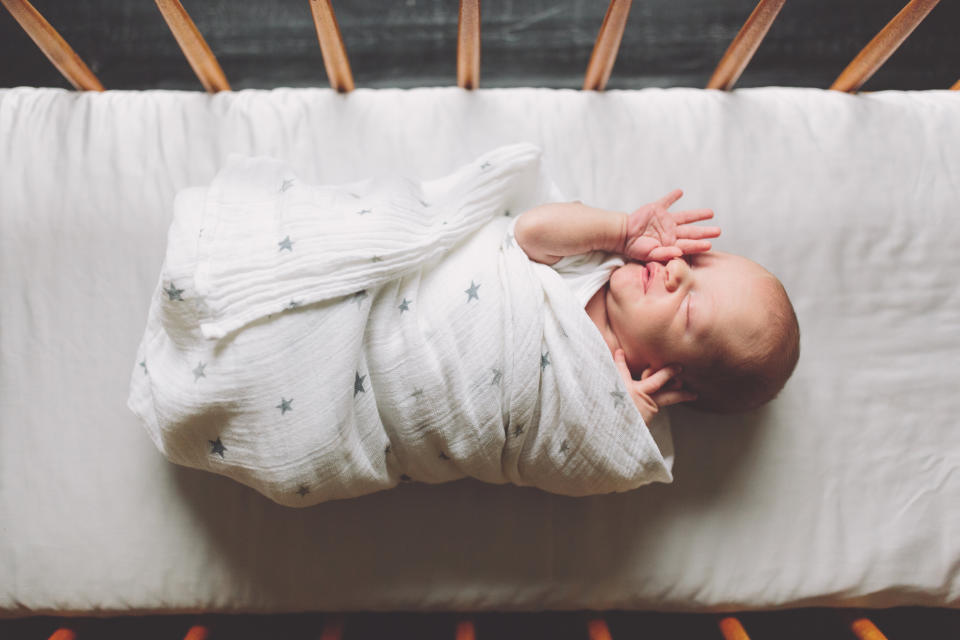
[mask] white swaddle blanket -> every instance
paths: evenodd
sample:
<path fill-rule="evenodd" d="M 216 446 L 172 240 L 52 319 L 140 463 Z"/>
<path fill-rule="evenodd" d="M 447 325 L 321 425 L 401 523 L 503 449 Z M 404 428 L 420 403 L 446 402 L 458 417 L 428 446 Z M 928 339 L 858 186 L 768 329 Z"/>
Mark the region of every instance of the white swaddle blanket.
<path fill-rule="evenodd" d="M 555 269 L 529 260 L 506 230 L 511 217 L 540 203 L 564 198 L 541 169 L 539 147 L 518 143 L 491 151 L 447 176 L 425 182 L 390 175 L 337 186 L 305 184 L 286 163 L 271 158 L 232 155 L 208 188 L 196 187 L 178 192 L 164 261 L 132 375 L 128 406 L 140 417 L 157 447 L 173 462 L 226 475 L 289 507 L 373 493 L 407 481 L 438 483 L 470 476 L 490 483 L 528 485 L 570 496 L 626 491 L 654 481 L 671 482 L 672 448 L 667 415 L 661 412 L 649 430 L 630 399 L 602 337 Z"/>

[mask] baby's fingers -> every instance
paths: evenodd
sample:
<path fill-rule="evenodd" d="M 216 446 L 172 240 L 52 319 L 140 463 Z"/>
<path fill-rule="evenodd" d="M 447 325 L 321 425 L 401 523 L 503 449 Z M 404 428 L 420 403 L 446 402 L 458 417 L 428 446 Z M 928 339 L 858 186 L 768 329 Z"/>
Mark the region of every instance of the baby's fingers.
<path fill-rule="evenodd" d="M 713 237 L 718 237 L 721 233 L 721 228 L 717 226 L 712 226 L 708 227 L 704 226 L 683 225 L 676 228 L 676 234 L 677 238 L 694 239 L 701 239 Z"/>
<path fill-rule="evenodd" d="M 697 253 L 710 251 L 712 247 L 711 243 L 706 240 L 678 240 L 676 245 L 682 253 L 687 255 Z"/>
<path fill-rule="evenodd" d="M 634 384 L 638 390 L 651 396 L 658 391 L 674 376 L 680 373 L 681 368 L 678 364 L 672 366 L 664 367 L 653 373 L 648 375 L 644 372 L 645 377 Z"/>
<path fill-rule="evenodd" d="M 677 225 L 685 224 L 698 221 L 709 219 L 713 217 L 714 213 L 711 209 L 695 209 L 683 211 L 673 212 L 672 213 L 673 218 Z"/>

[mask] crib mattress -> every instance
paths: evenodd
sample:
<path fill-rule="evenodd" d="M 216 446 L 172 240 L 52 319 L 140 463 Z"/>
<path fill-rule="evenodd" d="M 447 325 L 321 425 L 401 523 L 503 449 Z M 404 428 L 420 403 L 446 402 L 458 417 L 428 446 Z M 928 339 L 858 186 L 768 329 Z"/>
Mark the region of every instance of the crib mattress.
<path fill-rule="evenodd" d="M 542 89 L 361 89 L 343 96 L 326 89 L 249 90 L 216 94 L 170 91 L 84 93 L 24 87 L 0 91 L 0 590 L 0 614 L 222 611 L 226 612 L 640 609 L 695 611 L 817 606 L 960 605 L 960 251 L 960 94 L 944 91 L 845 94 L 811 89 L 765 88 L 723 92 L 688 89 L 592 92 Z M 392 170 L 434 178 L 496 146 L 523 140 L 542 146 L 544 166 L 568 198 L 626 211 L 680 186 L 682 208 L 712 207 L 724 232 L 714 247 L 750 256 L 781 277 L 795 304 L 802 330 L 800 363 L 779 399 L 752 414 L 720 417 L 673 409 L 674 482 L 606 496 L 568 498 L 534 489 L 464 480 L 442 485 L 404 484 L 392 490 L 304 509 L 286 508 L 227 478 L 172 465 L 162 457 L 125 403 L 149 303 L 158 275 L 177 190 L 209 183 L 229 153 L 269 154 L 290 162 L 312 183 L 341 183 Z"/>

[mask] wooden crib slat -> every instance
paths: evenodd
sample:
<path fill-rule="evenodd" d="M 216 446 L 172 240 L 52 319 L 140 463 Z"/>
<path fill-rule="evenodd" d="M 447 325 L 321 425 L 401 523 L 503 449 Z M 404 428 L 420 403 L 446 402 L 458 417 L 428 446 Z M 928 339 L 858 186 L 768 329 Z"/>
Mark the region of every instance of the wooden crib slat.
<path fill-rule="evenodd" d="M 459 87 L 472 90 L 477 88 L 479 84 L 480 64 L 480 0 L 460 0 L 458 26 L 457 73 Z"/>
<path fill-rule="evenodd" d="M 867 618 L 859 618 L 851 622 L 850 627 L 853 632 L 859 640 L 887 640 L 886 636 Z"/>
<path fill-rule="evenodd" d="M 884 63 L 930 12 L 940 0 L 911 0 L 867 45 L 844 70 L 829 88 L 836 91 L 856 92 Z"/>
<path fill-rule="evenodd" d="M 589 640 L 613 640 L 607 624 L 604 619 L 600 618 L 588 620 L 588 634 Z"/>
<path fill-rule="evenodd" d="M 84 62 L 42 15 L 26 0 L 0 0 L 18 23 L 63 76 L 78 90 L 104 91 L 104 87 Z"/>
<path fill-rule="evenodd" d="M 752 58 L 784 4 L 785 0 L 760 0 L 746 22 L 728 48 L 715 70 L 706 87 L 710 89 L 730 90 L 738 79 L 749 62 Z"/>
<path fill-rule="evenodd" d="M 70 629 L 66 628 L 59 628 L 50 636 L 48 640 L 76 640 L 76 633 Z"/>
<path fill-rule="evenodd" d="M 474 623 L 468 619 L 463 619 L 458 622 L 455 632 L 455 640 L 475 640 L 476 636 Z"/>
<path fill-rule="evenodd" d="M 207 43 L 186 11 L 179 0 L 154 0 L 169 27 L 192 69 L 205 88 L 207 92 L 229 91 L 230 87 L 220 66 Z"/>
<path fill-rule="evenodd" d="M 183 640 L 207 640 L 210 635 L 209 629 L 205 626 L 201 625 L 193 625 L 186 633 Z"/>
<path fill-rule="evenodd" d="M 960 80 L 959 80 L 949 89 L 954 90 L 960 90 Z"/>
<path fill-rule="evenodd" d="M 725 640 L 750 640 L 743 626 L 737 618 L 730 616 L 726 616 L 718 621 L 719 628 Z"/>
<path fill-rule="evenodd" d="M 603 91 L 608 81 L 615 63 L 631 6 L 633 0 L 611 0 L 599 31 L 588 65 L 582 90 Z"/>
<path fill-rule="evenodd" d="M 310 0 L 310 5 L 325 68 L 331 87 L 341 93 L 349 92 L 355 89 L 354 81 L 341 34 L 330 0 Z"/>

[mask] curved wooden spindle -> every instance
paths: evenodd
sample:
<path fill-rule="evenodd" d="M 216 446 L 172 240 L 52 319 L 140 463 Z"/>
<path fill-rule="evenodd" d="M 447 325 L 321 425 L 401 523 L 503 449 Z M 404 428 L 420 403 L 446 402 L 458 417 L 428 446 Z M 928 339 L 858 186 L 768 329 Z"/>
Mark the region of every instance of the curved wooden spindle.
<path fill-rule="evenodd" d="M 342 640 L 345 626 L 345 619 L 343 615 L 334 615 L 332 614 L 324 617 L 322 631 L 319 640 Z"/>
<path fill-rule="evenodd" d="M 707 85 L 706 89 L 730 90 L 739 78 L 756 51 L 783 6 L 785 0 L 760 0 L 731 44 L 720 61 Z"/>
<path fill-rule="evenodd" d="M 105 91 L 104 87 L 84 62 L 42 15 L 26 0 L 0 0 L 7 9 L 28 35 L 63 76 L 77 90 Z"/>
<path fill-rule="evenodd" d="M 460 0 L 458 26 L 457 70 L 458 86 L 465 89 L 475 89 L 479 87 L 480 64 L 480 0 Z"/>
<path fill-rule="evenodd" d="M 930 12 L 940 0 L 911 0 L 867 45 L 842 72 L 828 89 L 855 93 L 884 63 Z"/>
<path fill-rule="evenodd" d="M 210 636 L 209 628 L 203 625 L 195 625 L 190 627 L 185 635 L 183 640 L 207 640 Z"/>
<path fill-rule="evenodd" d="M 73 630 L 66 628 L 59 628 L 50 636 L 48 640 L 76 640 L 77 635 Z"/>
<path fill-rule="evenodd" d="M 310 0 L 310 6 L 321 50 L 323 61 L 331 87 L 337 91 L 343 93 L 352 91 L 355 87 L 353 78 L 340 30 L 330 0 Z"/>
<path fill-rule="evenodd" d="M 615 63 L 631 6 L 633 0 L 611 0 L 605 15 L 591 55 L 582 89 L 601 91 L 605 88 Z"/>
<path fill-rule="evenodd" d="M 475 627 L 473 621 L 469 619 L 459 620 L 455 631 L 455 640 L 475 640 L 476 636 Z"/>
<path fill-rule="evenodd" d="M 157 6 L 195 74 L 208 93 L 215 93 L 219 91 L 229 91 L 230 87 L 220 66 L 207 43 L 186 11 L 179 0 L 154 0 Z"/>

